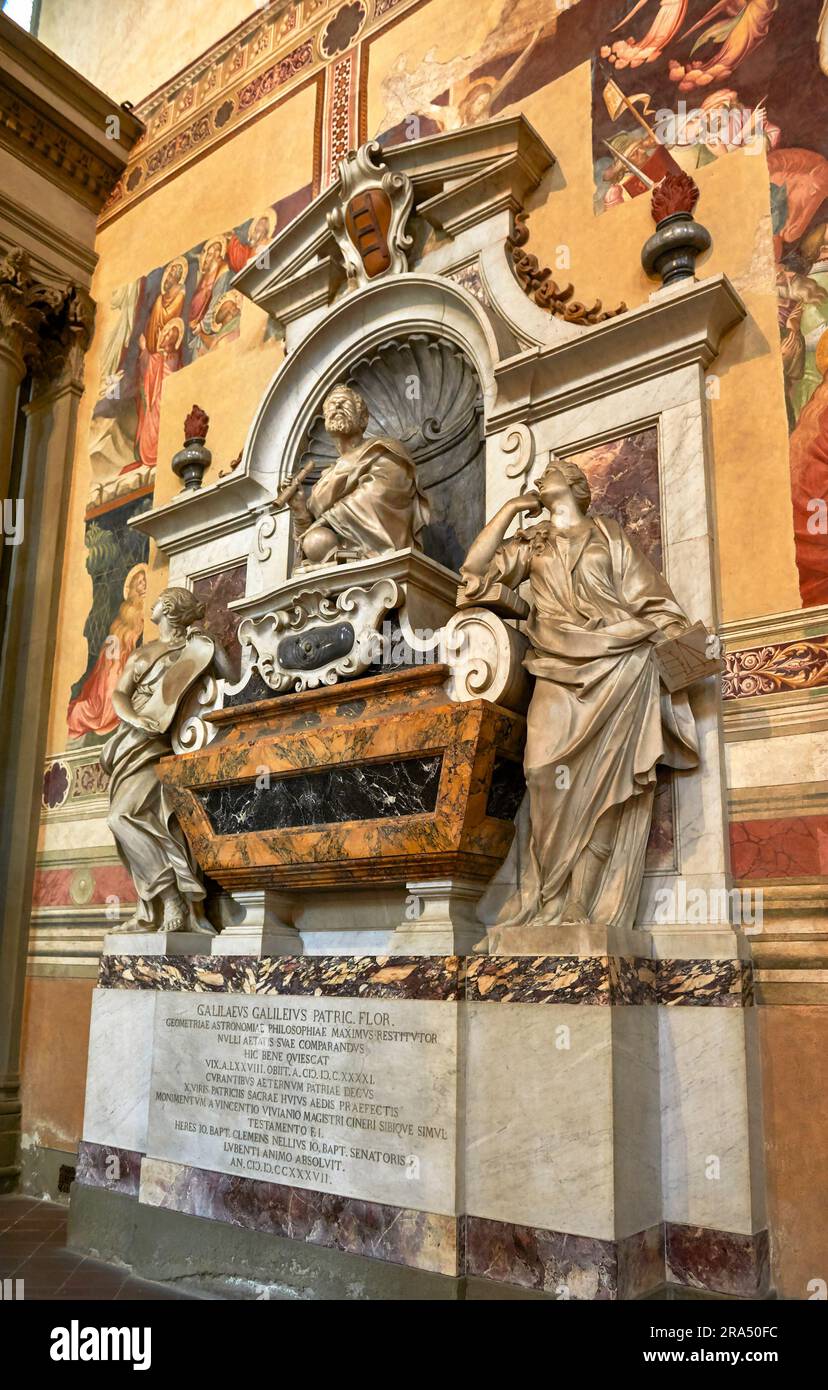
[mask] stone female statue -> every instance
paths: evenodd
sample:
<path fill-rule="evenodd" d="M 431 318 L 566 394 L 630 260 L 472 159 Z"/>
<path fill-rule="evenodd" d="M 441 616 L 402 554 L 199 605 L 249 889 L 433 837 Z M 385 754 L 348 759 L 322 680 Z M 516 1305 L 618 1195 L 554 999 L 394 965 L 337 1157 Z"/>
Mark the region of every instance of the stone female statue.
<path fill-rule="evenodd" d="M 136 649 L 129 658 L 111 699 L 121 724 L 102 749 L 101 765 L 110 776 L 108 825 L 115 838 L 120 857 L 131 874 L 139 898 L 136 912 L 118 931 L 213 931 L 197 908 L 206 894 L 167 793 L 156 774 L 156 763 L 170 752 L 170 730 L 180 705 L 196 681 L 212 669 L 217 675 L 233 679 L 228 659 L 217 643 L 197 626 L 204 617 L 204 607 L 187 588 L 171 587 L 162 592 L 150 614 L 159 629 L 160 637 Z"/>
<path fill-rule="evenodd" d="M 588 515 L 590 489 L 584 474 L 573 464 L 552 459 L 534 491 L 508 501 L 473 543 L 462 571 L 466 601 L 484 603 L 496 584 L 514 589 L 528 579 L 532 608 L 526 630 L 531 646 L 524 664 L 536 679 L 528 715 L 525 761 L 530 825 L 522 815 L 510 854 L 481 903 L 481 919 L 499 927 L 587 922 L 628 928 L 634 925 L 652 813 L 657 763 L 688 770 L 698 764 L 696 728 L 685 691 L 670 696 L 661 686 L 654 655 L 655 645 L 686 630 L 690 623 L 667 584 L 614 519 Z M 536 517 L 546 508 L 550 518 L 505 540 L 505 532 L 522 511 Z"/>

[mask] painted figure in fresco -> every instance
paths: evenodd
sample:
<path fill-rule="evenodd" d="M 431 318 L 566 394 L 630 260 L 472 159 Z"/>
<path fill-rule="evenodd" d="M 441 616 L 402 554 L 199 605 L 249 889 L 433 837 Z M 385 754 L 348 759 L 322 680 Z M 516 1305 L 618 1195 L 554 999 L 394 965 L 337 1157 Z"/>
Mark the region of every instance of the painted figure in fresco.
<path fill-rule="evenodd" d="M 143 563 L 135 566 L 126 577 L 123 590 L 123 601 L 104 641 L 94 665 L 77 696 L 69 704 L 67 713 L 68 739 L 77 740 L 87 735 L 108 735 L 117 727 L 118 719 L 112 704 L 112 696 L 128 660 L 139 642 L 143 628 L 143 612 L 147 583 L 147 566 Z"/>
<path fill-rule="evenodd" d="M 184 324 L 180 317 L 168 321 L 158 334 L 155 347 L 151 346 L 152 339 L 142 334 L 139 345 L 139 359 L 140 385 L 137 410 L 138 416 L 136 443 L 137 460 L 120 471 L 125 474 L 142 465 L 155 467 L 157 463 L 162 393 L 166 378 L 181 367 Z"/>
<path fill-rule="evenodd" d="M 234 232 L 228 239 L 226 256 L 228 264 L 234 273 L 240 270 L 252 259 L 261 254 L 274 238 L 276 231 L 278 218 L 275 209 L 269 207 L 265 212 L 252 220 L 247 235 L 247 240 L 243 240 Z"/>
<path fill-rule="evenodd" d="M 278 500 L 292 508 L 302 561 L 307 565 L 375 557 L 387 551 L 419 546 L 421 534 L 429 519 L 429 504 L 417 484 L 416 465 L 405 445 L 388 437 L 364 437 L 370 413 L 358 392 L 340 383 L 326 397 L 323 408 L 325 425 L 338 450 L 339 459 L 325 470 L 306 498 L 294 479 Z"/>
<path fill-rule="evenodd" d="M 782 342 L 790 418 L 792 423 L 789 448 L 795 546 L 801 598 L 804 606 L 828 603 L 828 544 L 825 532 L 825 519 L 828 514 L 828 241 L 828 227 L 824 222 L 814 229 L 810 244 L 813 261 L 804 255 L 786 258 L 809 268 L 809 274 L 785 268 L 778 279 L 784 279 L 791 299 L 780 298 L 780 316 L 788 303 L 793 306 L 785 321 Z M 809 249 L 809 237 L 802 240 L 803 253 Z"/>
<path fill-rule="evenodd" d="M 618 69 L 639 67 L 657 61 L 673 41 L 686 40 L 710 20 L 715 21 L 695 41 L 693 52 L 712 43 L 722 44 L 708 61 L 692 59 L 683 62 L 671 57 L 669 63 L 670 78 L 684 91 L 707 87 L 717 82 L 725 81 L 767 35 L 779 0 L 718 0 L 689 28 L 682 30 L 688 12 L 688 0 L 658 0 L 658 8 L 652 18 L 650 29 L 639 39 L 629 36 L 604 45 L 599 54 Z M 611 32 L 621 29 L 648 4 L 648 0 L 638 0 Z"/>
<path fill-rule="evenodd" d="M 227 290 L 232 273 L 226 257 L 226 237 L 211 238 L 206 244 L 200 258 L 199 277 L 190 306 L 188 320 L 189 335 L 188 340 L 191 351 L 197 356 L 204 351 L 200 332 L 202 326 L 209 324 L 211 312 Z"/>
<path fill-rule="evenodd" d="M 472 545 L 461 572 L 468 601 L 484 603 L 494 584 L 514 589 L 527 580 L 531 591 L 531 613 L 526 630 L 532 647 L 524 664 L 536 679 L 528 716 L 525 761 L 528 796 L 509 857 L 482 899 L 481 918 L 492 926 L 588 922 L 630 928 L 634 923 L 653 808 L 657 763 L 684 770 L 698 766 L 698 739 L 686 691 L 671 695 L 661 687 L 653 646 L 688 629 L 689 621 L 665 581 L 614 519 L 589 515 L 590 491 L 586 477 L 574 463 L 552 460 L 533 491 L 508 501 Z M 522 511 L 536 517 L 546 508 L 549 518 L 504 540 L 507 528 Z"/>
<path fill-rule="evenodd" d="M 187 270 L 187 263 L 185 257 L 178 257 L 167 265 L 163 273 L 160 290 L 151 308 L 144 331 L 139 340 L 139 346 L 151 354 L 158 350 L 161 338 L 166 327 L 181 318 L 183 311 Z"/>
<path fill-rule="evenodd" d="M 682 36 L 686 39 L 709 20 L 718 21 L 709 26 L 695 42 L 693 51 L 710 43 L 722 43 L 716 52 L 705 61 L 692 58 L 685 62 L 670 60 L 669 77 L 677 83 L 680 91 L 697 90 L 729 79 L 739 66 L 767 36 L 773 18 L 779 6 L 779 0 L 719 0 Z"/>
<path fill-rule="evenodd" d="M 228 290 L 219 298 L 214 307 L 202 321 L 197 331 L 200 347 L 198 355 L 203 355 L 212 350 L 221 342 L 234 340 L 239 337 L 242 302 L 240 294 L 233 290 Z"/>
<path fill-rule="evenodd" d="M 550 14 L 539 25 L 537 0 L 504 0 L 497 19 L 471 59 L 467 56 L 442 62 L 437 59 L 438 48 L 431 48 L 410 72 L 407 55 L 402 54 L 382 81 L 384 108 L 379 129 L 385 131 L 416 116 L 427 117 L 442 131 L 456 130 L 489 119 L 497 106 L 509 101 L 509 90 L 526 70 L 544 35 L 548 37 L 555 33 L 559 16 L 580 1 L 549 6 Z M 514 55 L 506 71 L 496 75 L 507 55 Z M 445 103 L 434 99 L 444 93 L 449 97 Z"/>
<path fill-rule="evenodd" d="M 162 592 L 150 614 L 159 629 L 159 637 L 141 646 L 127 660 L 111 700 L 120 725 L 101 751 L 101 766 L 110 776 L 108 825 L 114 836 L 120 857 L 132 876 L 138 898 L 137 910 L 118 931 L 213 931 L 198 909 L 206 893 L 169 799 L 169 794 L 156 775 L 156 763 L 170 752 L 170 730 L 180 705 L 196 681 L 209 672 L 232 679 L 234 673 L 221 647 L 199 625 L 204 616 L 204 607 L 187 588 L 171 587 Z"/>

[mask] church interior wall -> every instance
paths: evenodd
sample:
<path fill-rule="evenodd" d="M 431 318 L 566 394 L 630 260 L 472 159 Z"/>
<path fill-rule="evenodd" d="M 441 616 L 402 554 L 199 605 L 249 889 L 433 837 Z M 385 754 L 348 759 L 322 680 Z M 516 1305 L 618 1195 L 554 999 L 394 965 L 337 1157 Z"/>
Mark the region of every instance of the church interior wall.
<path fill-rule="evenodd" d="M 303 0 L 303 4 L 142 5 L 141 40 L 111 32 L 109 5 L 43 2 L 40 38 L 115 97 L 132 101 L 148 128 L 115 195 L 100 216 L 92 294 L 99 306 L 80 409 L 54 673 L 25 1030 L 27 1144 L 71 1153 L 79 1132 L 95 935 L 133 891 L 105 825 L 99 749 L 114 725 L 108 652 L 119 662 L 148 634 L 151 603 L 167 582 L 168 561 L 126 522 L 141 511 L 172 501 L 180 485 L 170 466 L 194 401 L 210 414 L 211 481 L 238 458 L 257 405 L 284 355 L 265 313 L 227 287 L 230 276 L 328 184 L 335 158 L 371 136 L 428 135 L 488 115 L 523 112 L 558 160 L 529 203 L 529 250 L 588 306 L 644 306 L 654 288 L 640 265 L 640 249 L 652 230 L 648 196 L 630 196 L 618 158 L 666 99 L 701 102 L 712 86 L 682 88 L 666 66 L 685 63 L 691 40 L 676 34 L 659 64 L 614 68 L 607 53 L 628 5 L 616 1 L 482 0 L 472 13 L 452 0 Z M 828 389 L 814 329 L 828 317 L 827 67 L 820 71 L 820 0 L 776 9 L 753 0 L 756 34 L 713 86 L 739 114 L 763 109 L 767 131 L 762 150 L 697 146 L 675 155 L 701 189 L 696 216 L 712 234 L 712 251 L 698 262 L 697 276 L 728 275 L 749 315 L 726 339 L 706 381 L 720 618 L 730 654 L 723 722 L 730 765 L 731 854 L 737 883 L 766 889 L 775 925 L 799 944 L 769 955 L 760 1011 L 769 1195 L 778 1287 L 791 1298 L 819 1271 L 805 1213 L 819 1184 L 810 1137 L 827 1032 L 824 1012 L 799 984 L 825 912 L 828 757 L 824 695 L 828 677 L 828 544 L 818 573 L 796 553 L 805 518 L 792 507 L 791 471 L 813 480 L 806 411 Z M 799 62 L 824 89 L 809 111 L 794 75 Z M 613 80 L 635 101 L 612 120 L 604 93 Z M 184 293 L 162 306 L 164 276 L 173 265 Z M 808 902 L 792 916 L 785 895 L 796 887 Z M 200 115 L 210 130 L 197 150 L 193 133 Z M 165 324 L 176 320 L 170 347 L 158 352 Z M 222 42 L 238 23 L 245 26 L 245 43 Z M 249 110 L 243 118 L 238 74 L 243 66 Z M 153 361 L 147 361 L 146 338 L 155 312 Z M 60 1067 L 42 1063 L 60 1038 Z M 191 65 L 213 45 L 217 48 L 197 73 Z M 520 71 L 501 89 L 497 84 L 517 61 Z M 217 125 L 224 88 L 231 113 Z M 707 8 L 691 0 L 688 25 Z M 164 145 L 162 118 L 179 137 Z"/>

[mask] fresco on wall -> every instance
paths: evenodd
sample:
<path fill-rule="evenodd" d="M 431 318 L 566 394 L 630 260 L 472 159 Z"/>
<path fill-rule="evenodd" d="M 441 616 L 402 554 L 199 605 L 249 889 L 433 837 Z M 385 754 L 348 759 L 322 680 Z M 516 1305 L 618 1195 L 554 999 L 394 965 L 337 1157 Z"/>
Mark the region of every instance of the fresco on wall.
<path fill-rule="evenodd" d="M 605 27 L 599 11 L 605 0 L 557 0 L 551 4 L 539 4 L 537 0 L 498 0 L 487 7 L 492 25 L 482 44 L 470 48 L 469 52 L 445 61 L 437 60 L 438 46 L 434 46 L 419 63 L 402 53 L 380 84 L 384 106 L 378 129 L 380 142 L 389 145 L 420 136 L 454 130 L 494 118 L 590 57 Z"/>
<path fill-rule="evenodd" d="M 232 229 L 209 238 L 112 294 L 110 327 L 103 345 L 98 392 L 89 434 L 92 481 L 86 516 L 87 568 L 93 580 L 93 603 L 84 627 L 87 650 L 87 667 L 73 687 L 67 713 L 68 737 L 73 746 L 102 742 L 117 724 L 110 697 L 126 661 L 141 636 L 148 550 L 146 539 L 127 527 L 128 518 L 152 505 L 164 385 L 168 375 L 238 339 L 243 297 L 229 286 L 233 275 L 264 252 L 278 230 L 311 200 L 310 184 Z"/>
<path fill-rule="evenodd" d="M 676 167 L 695 173 L 718 159 L 750 154 L 767 162 L 790 448 L 796 551 L 803 604 L 828 603 L 828 547 L 824 530 L 815 527 L 815 500 L 828 512 L 828 137 L 822 117 L 828 81 L 828 7 L 818 0 L 556 0 L 486 0 L 487 32 L 465 52 L 453 56 L 435 44 L 421 61 L 405 51 L 380 81 L 379 136 L 385 144 L 471 125 L 519 108 L 529 97 L 582 63 L 591 63 L 595 210 L 599 216 L 647 192 L 647 182 Z M 231 287 L 232 275 L 258 254 L 311 199 L 317 168 L 307 185 L 231 229 L 219 231 L 113 294 L 89 439 L 92 485 L 87 516 L 87 542 L 95 599 L 84 629 L 89 659 L 71 694 L 70 738 L 102 738 L 113 717 L 97 662 L 126 597 L 122 588 L 133 567 L 147 558 L 123 520 L 134 507 L 151 505 L 166 379 L 207 354 L 223 350 L 239 336 L 242 301 Z M 658 502 L 641 492 L 627 504 L 641 509 L 623 523 L 644 541 Z M 317 147 L 342 108 L 327 100 L 317 106 Z M 122 547 L 118 565 L 96 578 L 102 552 L 117 533 Z M 368 53 L 373 39 L 366 26 L 349 41 Z M 388 3 L 374 13 L 372 24 L 396 8 Z M 585 142 L 591 139 L 585 111 L 583 125 Z"/>
<path fill-rule="evenodd" d="M 311 189 L 308 185 L 231 230 L 211 237 L 114 293 L 110 304 L 111 325 L 103 346 L 101 370 L 89 441 L 92 467 L 91 507 L 100 505 L 152 484 L 157 461 L 163 387 L 168 376 L 239 337 L 243 297 L 229 286 L 232 276 L 254 258 L 263 254 L 276 232 L 310 201 Z"/>
<path fill-rule="evenodd" d="M 87 515 L 85 538 L 87 552 L 86 567 L 92 581 L 93 599 L 83 630 L 87 651 L 86 668 L 72 688 L 67 713 L 68 738 L 72 746 L 97 745 L 116 728 L 117 718 L 112 707 L 111 696 L 130 655 L 141 642 L 147 579 L 148 542 L 146 537 L 128 527 L 128 520 L 151 506 L 151 494 L 145 489 L 126 501 L 94 509 Z"/>
<path fill-rule="evenodd" d="M 634 6 L 623 2 L 606 6 L 610 23 L 593 59 L 593 150 L 598 213 L 645 193 L 648 186 L 636 170 L 655 180 L 672 167 L 692 173 L 733 152 L 767 159 L 788 426 L 795 543 L 801 598 L 805 606 L 828 603 L 828 336 L 828 9 L 823 0 L 689 0 L 649 0 Z"/>

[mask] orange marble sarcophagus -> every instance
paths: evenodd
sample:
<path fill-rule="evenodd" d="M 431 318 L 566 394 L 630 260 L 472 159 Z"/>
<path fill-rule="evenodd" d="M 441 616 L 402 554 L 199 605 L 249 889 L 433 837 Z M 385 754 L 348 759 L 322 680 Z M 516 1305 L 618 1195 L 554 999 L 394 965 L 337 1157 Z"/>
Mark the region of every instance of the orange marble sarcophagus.
<path fill-rule="evenodd" d="M 523 791 L 522 758 L 525 718 L 485 700 L 453 702 L 444 689 L 447 667 L 431 664 L 227 708 L 208 716 L 219 732 L 202 750 L 168 757 L 159 764 L 159 776 L 171 792 L 180 822 L 201 868 L 226 889 L 312 889 L 457 877 L 486 882 L 504 860 L 514 833 L 514 819 Z"/>

